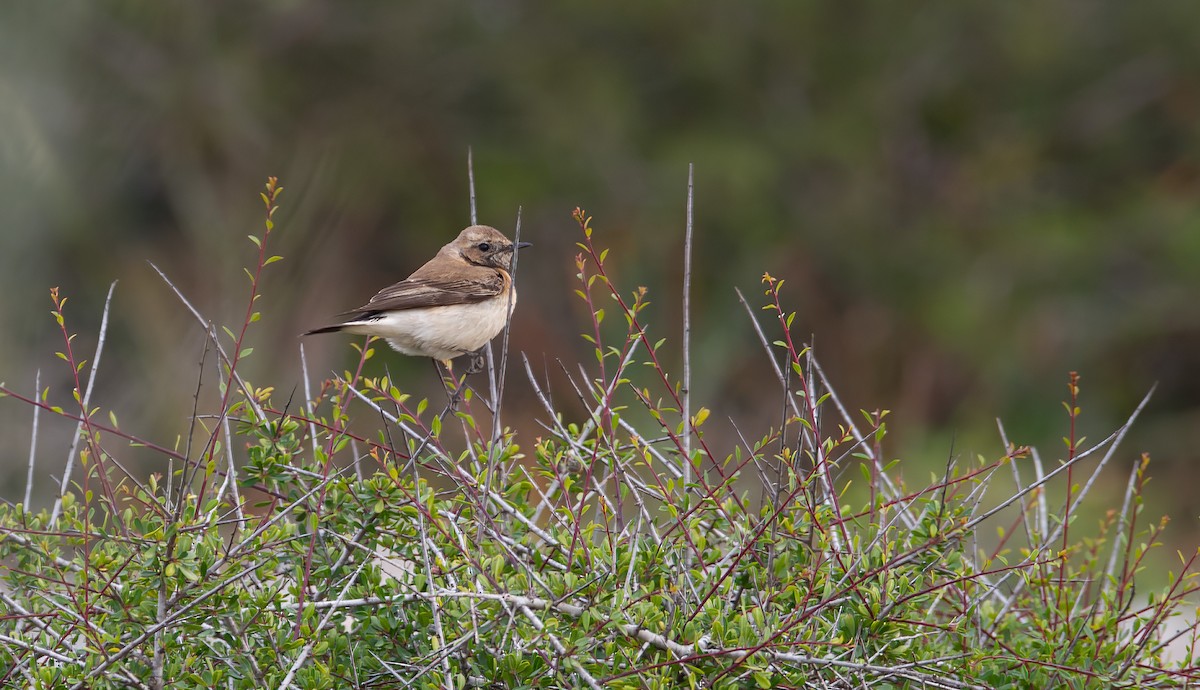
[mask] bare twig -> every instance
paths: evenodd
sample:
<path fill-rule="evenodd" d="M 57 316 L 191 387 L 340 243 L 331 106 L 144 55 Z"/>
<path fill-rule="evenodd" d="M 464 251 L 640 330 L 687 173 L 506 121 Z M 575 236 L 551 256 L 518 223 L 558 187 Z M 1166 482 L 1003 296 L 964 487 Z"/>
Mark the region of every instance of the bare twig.
<path fill-rule="evenodd" d="M 215 327 L 199 312 L 183 294 L 181 290 L 171 281 L 163 271 L 152 262 L 147 262 L 167 285 L 198 322 L 211 340 L 221 359 L 232 372 L 235 380 L 242 392 L 246 401 L 255 412 L 258 419 L 266 418 L 261 407 L 241 376 L 233 366 L 233 362 L 222 346 Z"/>
<path fill-rule="evenodd" d="M 311 420 L 315 415 L 315 402 L 312 395 L 310 381 L 310 377 L 303 340 L 301 340 L 299 346 L 299 350 L 302 378 L 304 387 L 305 403 L 305 409 L 310 419 L 309 424 L 309 433 L 312 446 L 312 450 L 315 458 L 319 448 L 318 433 L 316 426 Z"/>
<path fill-rule="evenodd" d="M 691 387 L 690 350 L 690 294 L 692 261 L 694 180 L 694 164 L 689 163 L 687 191 L 682 300 L 682 320 L 683 324 L 682 343 L 682 358 L 683 376 L 681 389 L 682 413 L 684 426 L 683 447 L 686 459 L 683 464 L 684 480 L 685 485 L 690 485 L 692 481 L 691 454 L 693 428 L 692 424 L 690 391 Z"/>
<path fill-rule="evenodd" d="M 38 435 L 40 406 L 34 406 L 28 466 L 27 478 L 23 504 L 26 511 L 30 510 L 31 495 L 34 473 Z M 40 380 L 40 369 L 38 369 L 35 375 L 34 398 L 39 398 L 41 393 Z"/>

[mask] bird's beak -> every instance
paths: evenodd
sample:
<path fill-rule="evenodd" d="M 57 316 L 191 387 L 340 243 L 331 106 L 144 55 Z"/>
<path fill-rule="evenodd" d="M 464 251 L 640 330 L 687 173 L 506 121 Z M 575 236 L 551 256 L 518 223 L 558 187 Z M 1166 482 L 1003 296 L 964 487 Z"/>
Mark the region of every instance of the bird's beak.
<path fill-rule="evenodd" d="M 516 248 L 519 249 L 523 249 L 532 246 L 532 243 L 528 242 L 520 242 L 516 244 Z"/>

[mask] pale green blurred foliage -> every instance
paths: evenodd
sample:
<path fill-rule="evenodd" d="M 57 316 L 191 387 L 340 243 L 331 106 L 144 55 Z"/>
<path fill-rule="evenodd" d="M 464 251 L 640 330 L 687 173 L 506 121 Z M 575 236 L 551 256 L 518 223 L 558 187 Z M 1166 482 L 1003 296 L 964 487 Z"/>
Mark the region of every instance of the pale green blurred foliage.
<path fill-rule="evenodd" d="M 813 333 L 818 352 L 852 407 L 893 409 L 893 455 L 923 449 L 973 453 L 998 447 L 991 419 L 1001 415 L 1019 441 L 1052 446 L 1069 369 L 1082 372 L 1090 434 L 1111 429 L 1156 380 L 1157 400 L 1127 447 L 1154 453 L 1159 474 L 1195 466 L 1200 412 L 1200 234 L 1197 198 L 1200 103 L 1200 7 L 1193 4 L 1014 4 L 720 3 L 331 2 L 281 0 L 263 3 L 7 3 L 0 8 L 0 381 L 28 387 L 38 366 L 61 401 L 69 395 L 46 290 L 61 285 L 81 350 L 90 354 L 107 284 L 118 278 L 109 345 L 95 400 L 144 433 L 172 427 L 192 410 L 165 382 L 195 381 L 203 340 L 200 330 L 144 262 L 157 262 L 217 324 L 239 323 L 245 308 L 246 235 L 260 227 L 258 190 L 267 175 L 278 175 L 287 190 L 273 250 L 287 258 L 267 272 L 249 376 L 283 386 L 299 382 L 296 335 L 415 268 L 468 222 L 465 150 L 475 147 L 481 220 L 511 232 L 518 205 L 524 208 L 523 236 L 537 245 L 521 264 L 522 298 L 512 344 L 550 371 L 585 354 L 571 281 L 576 235 L 568 213 L 579 204 L 595 215 L 602 243 L 619 249 L 621 282 L 649 286 L 654 320 L 676 358 L 686 166 L 696 164 L 695 393 L 708 406 L 747 425 L 778 423 L 779 403 L 766 364 L 732 290 L 737 285 L 757 304 L 762 271 L 785 278 L 801 338 Z M 350 360 L 344 337 L 309 341 L 310 363 L 318 379 Z M 389 356 L 385 363 L 417 392 L 437 392 L 427 364 Z M 7 400 L 1 442 L 18 451 L 28 440 L 28 411 Z M 4 472 L 23 477 L 23 454 L 5 453 Z M 511 414 L 528 422 L 536 410 L 517 402 Z M 519 378 L 510 387 L 519 402 L 529 395 Z"/>

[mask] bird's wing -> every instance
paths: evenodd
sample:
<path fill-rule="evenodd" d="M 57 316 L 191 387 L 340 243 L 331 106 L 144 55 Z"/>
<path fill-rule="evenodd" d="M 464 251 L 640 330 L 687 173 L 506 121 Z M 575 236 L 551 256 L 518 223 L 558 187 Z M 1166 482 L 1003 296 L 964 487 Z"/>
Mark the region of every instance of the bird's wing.
<path fill-rule="evenodd" d="M 410 278 L 385 288 L 375 295 L 365 306 L 347 312 L 343 315 L 364 315 L 375 312 L 474 303 L 502 294 L 505 287 L 504 277 L 498 272 L 488 271 L 483 276 L 466 279 L 448 279 Z"/>

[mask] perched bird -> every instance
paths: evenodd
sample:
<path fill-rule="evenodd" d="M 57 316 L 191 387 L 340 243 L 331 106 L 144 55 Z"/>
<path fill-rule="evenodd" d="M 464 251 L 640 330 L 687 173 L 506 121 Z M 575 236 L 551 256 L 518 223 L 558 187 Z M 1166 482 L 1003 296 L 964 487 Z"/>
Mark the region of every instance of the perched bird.
<path fill-rule="evenodd" d="M 516 304 L 517 297 L 511 274 L 515 250 L 530 246 L 529 242 L 513 243 L 494 227 L 475 224 L 464 229 L 455 240 L 443 246 L 435 256 L 404 280 L 382 290 L 363 306 L 342 314 L 343 322 L 308 331 L 304 336 L 337 331 L 382 337 L 396 350 L 407 355 L 433 358 L 449 365 L 450 359 L 479 350 L 502 330 Z M 473 361 L 469 374 L 477 370 Z"/>

